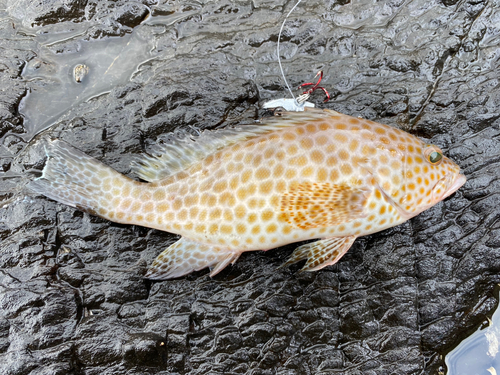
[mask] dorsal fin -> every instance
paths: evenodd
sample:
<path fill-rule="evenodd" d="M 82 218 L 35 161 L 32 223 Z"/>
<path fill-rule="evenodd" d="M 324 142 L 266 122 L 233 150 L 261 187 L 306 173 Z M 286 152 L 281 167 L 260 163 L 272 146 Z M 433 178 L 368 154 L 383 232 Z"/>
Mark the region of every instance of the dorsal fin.
<path fill-rule="evenodd" d="M 191 134 L 184 130 L 177 131 L 169 134 L 163 138 L 163 142 L 155 146 L 149 155 L 145 155 L 132 162 L 132 168 L 141 179 L 151 182 L 160 181 L 188 167 L 225 147 L 266 133 L 301 124 L 308 121 L 312 121 L 331 116 L 337 112 L 314 109 L 309 109 L 303 112 L 281 112 L 278 116 L 264 117 L 258 125 L 245 125 L 226 129 L 212 130 L 205 130 L 196 136 Z"/>

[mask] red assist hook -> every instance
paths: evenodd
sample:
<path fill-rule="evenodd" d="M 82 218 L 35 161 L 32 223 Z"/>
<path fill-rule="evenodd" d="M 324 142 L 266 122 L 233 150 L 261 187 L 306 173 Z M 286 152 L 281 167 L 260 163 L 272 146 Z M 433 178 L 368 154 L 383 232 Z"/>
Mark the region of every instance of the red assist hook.
<path fill-rule="evenodd" d="M 327 98 L 323 101 L 326 102 L 330 100 L 330 96 L 328 92 L 324 87 L 320 86 L 319 85 L 323 77 L 323 71 L 321 70 L 316 74 L 315 78 L 319 76 L 319 77 L 318 81 L 314 84 L 315 83 L 305 83 L 301 84 L 298 88 L 300 89 L 306 86 L 312 86 L 312 87 L 305 91 L 304 91 L 302 95 L 309 95 L 313 93 L 316 89 L 320 89 L 325 93 L 326 97 Z"/>

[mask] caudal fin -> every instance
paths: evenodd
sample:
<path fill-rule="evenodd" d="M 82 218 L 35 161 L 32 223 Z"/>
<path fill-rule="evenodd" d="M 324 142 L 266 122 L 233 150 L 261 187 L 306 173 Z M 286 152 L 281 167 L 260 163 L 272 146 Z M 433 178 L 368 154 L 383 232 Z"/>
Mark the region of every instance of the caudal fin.
<path fill-rule="evenodd" d="M 109 215 L 113 210 L 113 189 L 134 181 L 100 162 L 60 140 L 51 140 L 45 148 L 48 159 L 40 177 L 28 184 L 30 189 L 47 197 L 86 212 L 112 220 Z"/>

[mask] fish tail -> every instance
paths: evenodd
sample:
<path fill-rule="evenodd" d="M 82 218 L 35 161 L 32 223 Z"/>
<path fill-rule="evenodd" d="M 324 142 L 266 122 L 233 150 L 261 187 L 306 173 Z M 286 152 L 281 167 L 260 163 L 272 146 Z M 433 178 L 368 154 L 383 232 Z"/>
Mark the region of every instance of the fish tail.
<path fill-rule="evenodd" d="M 109 167 L 60 140 L 51 140 L 45 148 L 48 159 L 41 176 L 28 184 L 28 188 L 49 198 L 97 216 L 110 220 L 117 221 L 114 213 L 113 200 L 114 196 L 113 189 L 135 181 L 128 178 Z"/>

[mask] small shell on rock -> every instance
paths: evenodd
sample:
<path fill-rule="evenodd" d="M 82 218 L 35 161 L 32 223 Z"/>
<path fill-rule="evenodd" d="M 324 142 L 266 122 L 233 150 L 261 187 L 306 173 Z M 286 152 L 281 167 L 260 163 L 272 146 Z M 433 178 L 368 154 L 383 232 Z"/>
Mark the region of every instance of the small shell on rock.
<path fill-rule="evenodd" d="M 84 78 L 88 73 L 89 71 L 89 67 L 83 64 L 79 64 L 74 67 L 74 69 L 73 74 L 74 78 L 77 83 L 81 83 Z"/>

